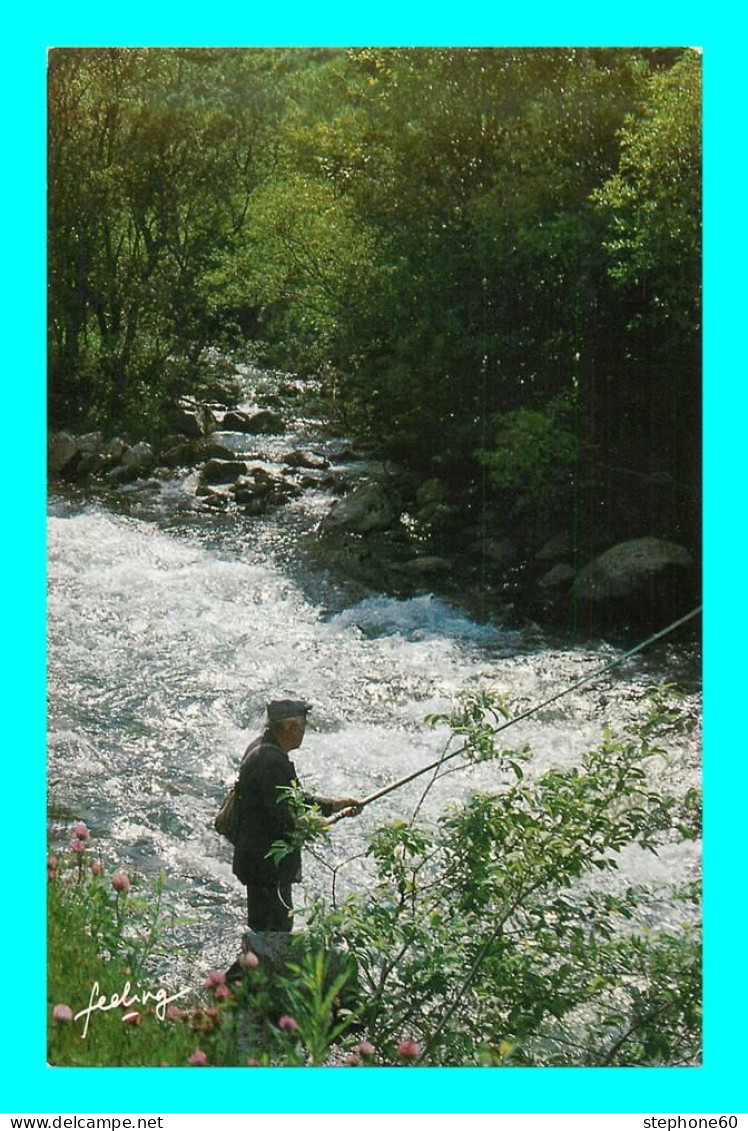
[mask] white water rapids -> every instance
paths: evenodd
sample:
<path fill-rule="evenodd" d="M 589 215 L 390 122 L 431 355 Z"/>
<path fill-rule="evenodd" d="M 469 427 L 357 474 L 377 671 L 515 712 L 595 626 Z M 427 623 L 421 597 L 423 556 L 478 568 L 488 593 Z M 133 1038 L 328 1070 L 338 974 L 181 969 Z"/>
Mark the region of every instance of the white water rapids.
<path fill-rule="evenodd" d="M 448 709 L 459 689 L 486 687 L 506 692 L 522 708 L 540 701 L 615 657 L 617 650 L 604 642 L 582 648 L 551 645 L 534 625 L 522 633 L 478 623 L 429 593 L 404 601 L 376 593 L 351 605 L 334 583 L 310 577 L 293 549 L 295 531 L 313 526 L 332 498 L 315 490 L 266 519 L 198 513 L 188 503 L 184 476 L 168 483 L 124 490 L 128 513 L 85 497 L 51 497 L 49 524 L 49 773 L 53 836 L 65 847 L 70 821 L 86 820 L 109 866 L 167 875 L 168 906 L 193 921 L 171 930 L 197 973 L 233 959 L 244 922 L 244 890 L 231 874 L 229 845 L 212 830 L 212 820 L 247 744 L 261 729 L 267 699 L 300 695 L 315 705 L 303 747 L 292 756 L 305 786 L 328 794 L 365 795 L 440 756 L 447 734 L 423 725 L 425 715 Z M 670 678 L 688 685 L 685 707 L 695 726 L 671 744 L 669 762 L 656 769 L 662 788 L 681 791 L 700 782 L 699 709 L 695 659 L 688 648 L 663 645 L 565 698 L 504 734 L 504 745 L 533 746 L 533 771 L 570 763 L 599 742 L 606 723 L 616 730 L 641 713 L 640 693 L 650 683 Z M 339 873 L 339 894 L 370 882 L 370 864 L 361 857 L 367 833 L 386 818 L 410 816 L 427 782 L 427 775 L 371 805 L 361 817 L 334 826 L 332 860 L 351 860 Z M 666 846 L 658 857 L 633 850 L 624 853 L 621 880 L 660 885 L 694 878 L 699 872 L 699 843 Z M 423 815 L 428 819 L 475 790 L 500 788 L 503 778 L 495 765 L 485 764 L 450 773 L 430 791 Z M 297 908 L 312 891 L 330 891 L 330 870 L 317 858 L 307 858 Z M 295 437 L 264 442 L 289 447 Z"/>

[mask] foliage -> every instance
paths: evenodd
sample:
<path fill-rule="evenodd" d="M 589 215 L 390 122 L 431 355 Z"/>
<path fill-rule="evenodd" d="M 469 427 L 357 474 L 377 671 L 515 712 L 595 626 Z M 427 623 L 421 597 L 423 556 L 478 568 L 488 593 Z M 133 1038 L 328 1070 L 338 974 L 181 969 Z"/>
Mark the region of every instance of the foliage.
<path fill-rule="evenodd" d="M 620 133 L 622 151 L 618 171 L 592 196 L 609 216 L 613 236 L 605 244 L 611 255 L 610 275 L 620 283 L 645 288 L 647 303 L 639 317 L 652 327 L 673 323 L 683 332 L 697 330 L 700 322 L 701 176 L 701 66 L 698 54 L 690 50 L 668 72 L 653 76 L 644 115 L 627 121 Z"/>
<path fill-rule="evenodd" d="M 212 972 L 203 985 L 177 989 L 158 976 L 172 926 L 163 907 L 164 877 L 150 883 L 121 874 L 108 875 L 100 854 L 92 854 L 88 835 L 84 846 L 48 859 L 48 971 L 49 1063 L 57 1065 L 208 1065 L 262 1063 L 300 1064 L 320 1061 L 349 1022 L 341 1015 L 331 1020 L 331 1006 L 350 977 L 350 971 L 340 966 L 329 980 L 327 959 L 298 952 L 298 965 L 288 969 L 288 993 L 279 979 L 271 979 L 254 956 L 230 986 L 223 972 Z M 300 1021 L 281 1016 L 282 1005 L 295 1009 Z"/>
<path fill-rule="evenodd" d="M 701 181 L 701 55 L 690 49 L 668 70 L 651 75 L 641 113 L 628 117 L 619 134 L 621 151 L 617 170 L 594 191 L 591 198 L 605 224 L 603 239 L 607 271 L 618 308 L 619 335 L 630 380 L 623 415 L 615 422 L 632 451 L 646 453 L 643 468 L 670 474 L 670 514 L 661 491 L 646 493 L 643 510 L 659 512 L 672 531 L 692 539 L 697 530 L 700 501 L 701 390 Z"/>
<path fill-rule="evenodd" d="M 578 456 L 578 438 L 573 430 L 574 416 L 571 397 L 562 395 L 554 399 L 543 411 L 521 408 L 495 417 L 495 446 L 479 453 L 480 461 L 488 468 L 491 481 L 502 491 L 510 491 L 516 499 L 515 507 L 517 514 L 533 509 L 542 517 L 550 517 L 562 509 L 571 510 L 572 482 Z"/>
<path fill-rule="evenodd" d="M 190 1029 L 172 1030 L 168 1023 L 166 999 L 176 992 L 159 981 L 154 971 L 163 955 L 164 933 L 171 926 L 163 906 L 164 882 L 161 876 L 152 884 L 130 888 L 130 877 L 108 875 L 101 857 L 86 846 L 72 853 L 48 858 L 48 1058 L 51 1065 L 88 1065 L 159 1064 L 168 1056 L 176 1063 L 184 1063 L 195 1042 Z M 95 1008 L 103 993 L 106 997 L 106 1009 Z M 130 1006 L 109 1000 L 113 993 Z M 147 1002 L 141 1001 L 146 991 L 151 995 Z M 118 891 L 112 886 L 115 879 L 122 888 Z M 95 1009 L 86 1015 L 87 1006 Z"/>
<path fill-rule="evenodd" d="M 217 255 L 244 222 L 249 196 L 268 156 L 257 157 L 270 90 L 264 84 L 262 101 L 253 101 L 252 65 L 262 72 L 264 59 L 225 51 L 113 49 L 54 50 L 50 57 L 49 87 L 50 383 L 52 415 L 152 435 L 161 423 L 167 388 L 168 360 L 176 355 L 197 361 L 202 346 L 214 337 L 198 283 Z"/>
<path fill-rule="evenodd" d="M 334 971 L 330 957 L 318 950 L 303 952 L 299 962 L 288 964 L 285 985 L 288 1003 L 296 1028 L 303 1051 L 300 1062 L 318 1066 L 324 1064 L 334 1046 L 346 1032 L 354 1020 L 354 1014 L 348 1009 L 340 1009 L 336 1003 L 352 976 L 353 971 L 350 965 Z"/>
<path fill-rule="evenodd" d="M 665 754 L 657 741 L 659 702 L 641 725 L 616 738 L 606 731 L 602 745 L 584 756 L 579 767 L 548 770 L 531 782 L 525 776 L 495 795 L 479 794 L 441 817 L 435 828 L 427 829 L 398 821 L 378 829 L 369 850 L 376 867 L 376 889 L 370 897 L 350 897 L 325 921 L 329 936 L 357 956 L 363 993 L 365 1028 L 377 1047 L 390 1056 L 405 1032 L 418 1043 L 423 1064 L 577 1065 L 693 1063 L 699 1058 L 700 942 L 692 911 L 699 898 L 696 887 L 672 894 L 684 907 L 684 923 L 675 931 L 646 928 L 647 907 L 657 894 L 631 886 L 620 892 L 603 879 L 616 871 L 622 851 L 656 852 L 668 839 L 698 836 L 698 797 L 692 792 L 681 798 L 662 796 L 649 780 L 647 762 Z M 468 748 L 482 745 L 487 720 L 478 718 Z"/>
<path fill-rule="evenodd" d="M 268 855 L 277 864 L 297 848 L 301 848 L 315 841 L 329 841 L 329 826 L 318 805 L 309 802 L 307 796 L 298 784 L 278 787 L 279 803 L 284 805 L 290 814 L 293 827 L 293 836 L 273 842 Z"/>
<path fill-rule="evenodd" d="M 292 950 L 283 969 L 245 951 L 230 981 L 222 971 L 209 975 L 202 992 L 169 990 L 157 975 L 169 928 L 162 902 L 163 882 L 143 887 L 122 874 L 106 877 L 100 856 L 92 874 L 90 844 L 74 840 L 71 853 L 48 861 L 50 1063 L 62 1064 L 320 1065 L 324 1064 L 563 1065 L 695 1064 L 700 1058 L 700 944 L 697 920 L 698 884 L 667 892 L 612 883 L 622 853 L 655 852 L 666 843 L 699 835 L 699 799 L 695 790 L 678 799 L 658 791 L 648 764 L 667 755 L 660 738 L 681 725 L 668 688 L 649 692 L 644 717 L 618 737 L 609 734 L 575 766 L 531 774 L 520 769 L 515 755 L 497 751 L 495 736 L 509 720 L 507 702 L 489 692 L 470 693 L 444 721 L 467 758 L 510 768 L 513 780 L 496 793 L 477 793 L 463 806 L 452 806 L 431 826 L 399 820 L 378 827 L 367 850 L 375 873 L 370 889 L 327 908 L 321 898 L 310 912 L 307 932 L 289 939 Z M 680 922 L 672 928 L 646 926 L 654 906 L 667 897 Z M 127 1015 L 110 1000 L 113 989 L 139 997 Z M 98 1000 L 99 986 L 107 1001 L 90 1013 L 84 1040 L 85 1006 Z"/>

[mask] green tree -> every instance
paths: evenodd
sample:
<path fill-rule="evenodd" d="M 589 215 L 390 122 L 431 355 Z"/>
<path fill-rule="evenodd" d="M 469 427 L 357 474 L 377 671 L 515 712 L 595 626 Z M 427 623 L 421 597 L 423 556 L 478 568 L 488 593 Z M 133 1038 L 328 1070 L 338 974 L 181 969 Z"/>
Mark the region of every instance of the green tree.
<path fill-rule="evenodd" d="M 621 152 L 618 170 L 592 195 L 610 225 L 605 246 L 610 253 L 609 273 L 622 286 L 637 288 L 645 299 L 645 307 L 635 321 L 692 337 L 700 329 L 701 309 L 701 57 L 690 49 L 669 71 L 651 76 L 647 101 L 641 116 L 628 119 L 620 133 Z"/>
<path fill-rule="evenodd" d="M 620 160 L 617 170 L 594 192 L 592 198 L 606 224 L 603 240 L 614 301 L 618 304 L 620 358 L 613 371 L 629 392 L 627 398 L 610 397 L 611 408 L 619 407 L 613 431 L 613 414 L 608 410 L 612 443 L 600 435 L 610 454 L 610 461 L 631 465 L 630 452 L 636 452 L 637 471 L 651 473 L 650 483 L 640 481 L 642 507 L 658 517 L 664 532 L 698 545 L 700 516 L 701 360 L 701 56 L 694 50 L 685 51 L 672 68 L 650 75 L 642 111 L 628 119 L 620 131 Z"/>
<path fill-rule="evenodd" d="M 490 415 L 558 394 L 559 370 L 568 375 L 573 357 L 595 322 L 592 308 L 605 267 L 601 243 L 604 224 L 589 200 L 590 191 L 616 167 L 618 130 L 641 94 L 649 64 L 634 52 L 409 49 L 362 49 L 339 55 L 300 77 L 283 128 L 287 156 L 277 175 L 275 195 L 282 210 L 286 176 L 292 191 L 300 173 L 306 186 L 325 185 L 326 205 L 303 235 L 309 253 L 317 242 L 326 249 L 321 274 L 328 291 L 325 345 L 355 420 L 394 453 L 427 470 L 434 463 L 453 473 L 472 467 Z M 281 314 L 289 342 L 299 333 L 292 302 L 308 303 L 308 291 L 290 288 Z M 356 270 L 343 276 L 344 289 L 332 287 L 339 266 L 349 260 Z M 367 233 L 363 244 L 349 249 L 356 230 Z M 285 263 L 280 247 L 270 261 Z"/>
<path fill-rule="evenodd" d="M 143 430 L 157 426 L 167 383 L 167 360 L 179 355 L 194 360 L 212 331 L 199 282 L 219 250 L 226 248 L 243 224 L 260 165 L 270 159 L 260 140 L 270 100 L 253 101 L 243 53 L 177 50 L 89 49 L 53 51 L 49 61 L 49 192 L 50 384 L 52 417 Z"/>

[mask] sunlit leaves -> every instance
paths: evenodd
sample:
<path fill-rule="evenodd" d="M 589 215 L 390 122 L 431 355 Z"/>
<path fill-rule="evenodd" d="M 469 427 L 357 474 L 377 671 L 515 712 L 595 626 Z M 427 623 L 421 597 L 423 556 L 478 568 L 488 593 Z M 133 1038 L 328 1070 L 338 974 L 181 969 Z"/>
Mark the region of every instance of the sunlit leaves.
<path fill-rule="evenodd" d="M 611 254 L 610 273 L 620 283 L 650 285 L 650 300 L 647 316 L 651 323 L 674 321 L 683 328 L 692 328 L 699 318 L 699 272 L 701 237 L 701 56 L 689 50 L 670 71 L 652 76 L 645 113 L 629 120 L 621 132 L 621 156 L 618 172 L 592 195 L 608 218 L 611 234 L 607 246 Z"/>
<path fill-rule="evenodd" d="M 564 1065 L 695 1063 L 699 1054 L 699 939 L 694 914 L 700 896 L 696 886 L 670 893 L 611 884 L 620 855 L 634 846 L 652 853 L 673 838 L 698 835 L 698 795 L 690 790 L 682 799 L 662 794 L 649 774 L 659 730 L 675 726 L 672 702 L 663 689 L 653 689 L 651 714 L 621 737 L 607 732 L 600 746 L 587 752 L 578 766 L 550 769 L 490 793 L 480 793 L 444 814 L 433 829 L 398 820 L 379 827 L 370 846 L 379 881 L 373 898 L 350 898 L 328 919 L 328 928 L 358 956 L 361 981 L 367 989 L 365 1019 L 368 1031 L 385 1047 L 401 1031 L 413 1032 L 424 1046 L 429 1064 Z M 502 699 L 470 693 L 449 718 L 456 742 L 480 750 L 509 713 Z M 670 898 L 684 920 L 676 931 L 647 929 L 651 900 Z"/>
<path fill-rule="evenodd" d="M 308 798 L 298 784 L 288 786 L 279 786 L 277 791 L 279 795 L 278 804 L 283 805 L 290 815 L 294 834 L 287 838 L 273 842 L 268 855 L 276 865 L 292 852 L 315 841 L 322 842 L 329 839 L 329 826 L 318 805 L 309 802 Z"/>

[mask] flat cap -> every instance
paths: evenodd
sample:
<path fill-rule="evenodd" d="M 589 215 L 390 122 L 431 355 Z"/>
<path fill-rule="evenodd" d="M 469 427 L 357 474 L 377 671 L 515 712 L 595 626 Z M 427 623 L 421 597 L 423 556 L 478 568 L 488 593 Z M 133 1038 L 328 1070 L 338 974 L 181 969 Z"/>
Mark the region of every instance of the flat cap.
<path fill-rule="evenodd" d="M 267 707 L 267 717 L 270 722 L 278 722 L 292 718 L 305 718 L 307 714 L 311 709 L 311 704 L 303 700 L 295 700 L 286 699 L 268 702 Z"/>

